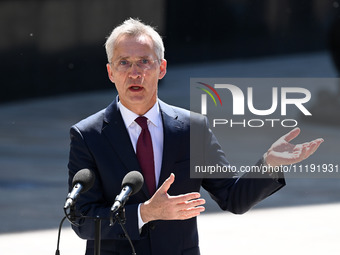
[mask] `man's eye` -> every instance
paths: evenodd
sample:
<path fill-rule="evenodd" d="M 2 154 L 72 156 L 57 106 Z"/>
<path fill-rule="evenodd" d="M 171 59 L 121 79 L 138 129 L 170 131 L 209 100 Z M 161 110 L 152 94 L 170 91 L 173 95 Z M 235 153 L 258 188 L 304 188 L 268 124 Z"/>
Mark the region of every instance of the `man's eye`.
<path fill-rule="evenodd" d="M 121 60 L 120 62 L 119 60 L 119 65 L 124 66 L 129 64 L 130 63 L 126 60 Z"/>
<path fill-rule="evenodd" d="M 141 64 L 145 65 L 150 63 L 150 60 L 148 59 L 141 59 L 140 62 Z"/>

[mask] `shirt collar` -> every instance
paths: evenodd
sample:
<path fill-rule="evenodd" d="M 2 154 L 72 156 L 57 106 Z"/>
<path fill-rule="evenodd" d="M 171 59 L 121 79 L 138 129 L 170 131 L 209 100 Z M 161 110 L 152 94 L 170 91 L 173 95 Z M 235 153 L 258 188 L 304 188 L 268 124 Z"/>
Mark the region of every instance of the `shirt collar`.
<path fill-rule="evenodd" d="M 145 116 L 153 125 L 157 127 L 160 126 L 161 122 L 161 118 L 160 111 L 159 107 L 158 100 L 157 100 L 153 107 L 146 113 L 142 116 Z M 133 123 L 135 123 L 135 119 L 140 116 L 127 108 L 122 104 L 119 101 L 118 103 L 118 107 L 120 111 L 124 122 L 126 127 L 128 127 Z"/>

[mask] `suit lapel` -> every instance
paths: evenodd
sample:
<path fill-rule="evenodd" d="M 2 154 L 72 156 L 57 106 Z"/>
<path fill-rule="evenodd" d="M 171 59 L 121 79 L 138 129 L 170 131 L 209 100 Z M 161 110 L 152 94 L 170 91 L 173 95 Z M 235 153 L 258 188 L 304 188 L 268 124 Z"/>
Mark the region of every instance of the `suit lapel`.
<path fill-rule="evenodd" d="M 170 106 L 159 100 L 159 103 L 161 111 L 163 122 L 164 141 L 163 148 L 163 154 L 161 171 L 158 186 L 161 186 L 165 180 L 169 177 L 173 170 L 173 165 L 176 160 L 175 155 L 176 147 L 179 144 L 177 140 L 178 132 L 183 128 L 183 124 L 179 119 L 178 121 L 178 116 L 176 112 Z"/>
<path fill-rule="evenodd" d="M 141 172 L 141 170 L 134 150 L 127 130 L 126 129 L 125 125 L 120 112 L 117 105 L 117 98 L 112 104 L 107 107 L 105 114 L 104 121 L 108 124 L 103 127 L 103 132 L 107 138 L 113 148 L 125 166 L 126 174 L 131 171 L 136 170 Z M 142 190 L 148 198 L 150 196 L 146 186 L 144 182 Z M 125 171 L 123 169 L 119 171 Z"/>

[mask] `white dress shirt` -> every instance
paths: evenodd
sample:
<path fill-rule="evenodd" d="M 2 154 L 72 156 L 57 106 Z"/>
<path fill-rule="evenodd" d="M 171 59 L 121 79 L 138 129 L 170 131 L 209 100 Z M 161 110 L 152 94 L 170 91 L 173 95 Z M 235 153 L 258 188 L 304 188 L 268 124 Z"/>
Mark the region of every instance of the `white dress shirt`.
<path fill-rule="evenodd" d="M 156 188 L 158 185 L 161 169 L 163 149 L 163 126 L 162 119 L 159 107 L 158 100 L 153 107 L 144 115 L 148 120 L 147 122 L 149 131 L 151 136 L 153 148 L 155 169 L 155 174 Z M 136 153 L 136 149 L 137 141 L 142 129 L 135 121 L 135 119 L 140 116 L 138 115 L 127 108 L 122 104 L 118 101 L 118 107 L 120 111 L 126 128 L 129 134 L 131 142 Z M 138 210 L 139 228 L 141 229 L 144 224 L 145 224 L 142 220 L 140 214 L 140 204 Z"/>

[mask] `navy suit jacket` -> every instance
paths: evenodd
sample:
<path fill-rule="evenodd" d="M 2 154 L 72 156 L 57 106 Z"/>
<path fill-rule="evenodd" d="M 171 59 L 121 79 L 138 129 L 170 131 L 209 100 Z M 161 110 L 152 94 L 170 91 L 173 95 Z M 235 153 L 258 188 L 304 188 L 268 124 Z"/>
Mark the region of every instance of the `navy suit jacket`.
<path fill-rule="evenodd" d="M 70 132 L 71 138 L 69 165 L 69 188 L 71 189 L 73 176 L 81 169 L 88 168 L 94 171 L 96 178 L 94 186 L 88 191 L 80 195 L 76 203 L 76 214 L 80 214 L 93 217 L 98 216 L 102 218 L 101 255 L 126 254 L 131 254 L 131 248 L 121 228 L 117 223 L 110 228 L 108 219 L 110 215 L 110 209 L 116 196 L 120 193 L 122 180 L 128 172 L 134 170 L 141 171 L 135 153 L 118 107 L 117 106 L 117 99 L 105 109 L 81 121 L 72 127 Z M 159 100 L 159 104 L 163 121 L 164 135 L 163 157 L 159 185 L 161 185 L 171 173 L 175 173 L 175 181 L 167 192 L 171 195 L 177 195 L 192 192 L 199 192 L 201 186 L 205 188 L 222 209 L 235 213 L 244 213 L 257 203 L 270 195 L 285 185 L 284 179 L 275 180 L 271 178 L 252 178 L 251 173 L 245 178 L 236 179 L 231 175 L 223 179 L 199 178 L 190 178 L 190 160 L 196 160 L 198 165 L 225 165 L 229 164 L 215 137 L 209 128 L 207 120 L 204 116 L 176 107 L 168 105 Z M 132 240 L 138 255 L 160 255 L 199 254 L 198 235 L 196 217 L 188 220 L 176 221 L 153 221 L 143 226 L 141 233 L 139 232 L 137 212 L 138 204 L 144 202 L 151 197 L 145 184 L 137 194 L 130 197 L 125 207 L 127 220 L 125 226 Z M 87 240 L 86 254 L 93 254 L 94 224 L 92 219 L 78 219 L 79 227 L 72 226 L 76 233 L 82 238 Z M 197 135 L 198 139 L 190 139 L 190 126 L 195 128 L 191 135 Z M 190 153 L 190 142 L 195 143 L 194 147 L 198 149 Z"/>

